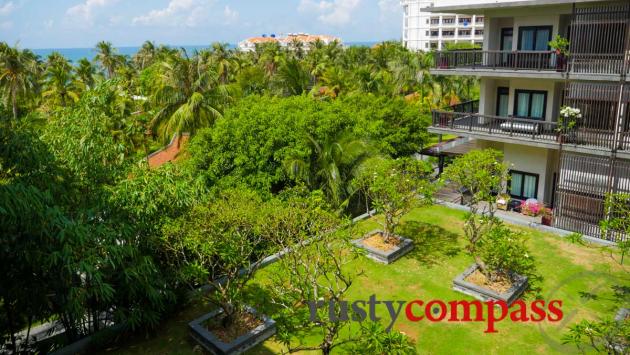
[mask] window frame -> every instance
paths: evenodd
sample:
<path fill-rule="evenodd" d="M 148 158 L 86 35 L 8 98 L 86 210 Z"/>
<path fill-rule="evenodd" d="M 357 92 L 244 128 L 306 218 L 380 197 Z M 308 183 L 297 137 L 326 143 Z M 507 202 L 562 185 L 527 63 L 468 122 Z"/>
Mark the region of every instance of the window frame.
<path fill-rule="evenodd" d="M 548 99 L 548 91 L 541 90 L 515 89 L 514 99 L 513 116 L 516 117 L 542 121 L 546 120 L 547 109 Z M 543 111 L 542 118 L 535 118 L 531 116 L 533 94 L 544 94 Z M 520 93 L 525 93 L 529 94 L 528 113 L 528 117 L 522 117 L 517 115 L 518 111 L 518 98 Z"/>
<path fill-rule="evenodd" d="M 540 174 L 531 173 L 517 170 L 510 170 L 509 173 L 510 177 L 507 188 L 509 193 L 511 197 L 522 200 L 526 200 L 532 198 L 538 199 L 538 194 L 540 178 Z M 534 197 L 527 197 L 523 196 L 524 192 L 524 186 L 525 176 L 530 176 L 536 179 Z M 522 182 L 521 188 L 520 195 L 516 195 L 512 194 L 512 175 L 514 173 L 522 175 L 523 179 L 522 178 L 523 184 Z"/>
<path fill-rule="evenodd" d="M 549 30 L 549 34 L 547 42 L 547 47 L 546 51 L 550 51 L 550 47 L 548 43 L 552 40 L 553 36 L 553 25 L 545 25 L 543 26 L 525 26 L 519 27 L 518 44 L 517 48 L 519 51 L 523 51 L 522 47 L 522 43 L 523 33 L 526 30 L 530 30 L 534 29 L 535 30 L 534 34 L 533 43 L 537 43 L 538 30 L 544 29 Z M 528 51 L 535 51 L 533 50 L 525 50 Z"/>

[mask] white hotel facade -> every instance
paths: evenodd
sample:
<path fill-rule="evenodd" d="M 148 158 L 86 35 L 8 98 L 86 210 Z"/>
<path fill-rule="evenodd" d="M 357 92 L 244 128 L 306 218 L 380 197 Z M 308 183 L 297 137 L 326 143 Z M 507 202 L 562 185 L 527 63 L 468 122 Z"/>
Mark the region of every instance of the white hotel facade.
<path fill-rule="evenodd" d="M 450 5 L 469 4 L 475 1 L 465 0 L 430 1 L 422 0 L 400 0 L 403 8 L 403 30 L 402 37 L 404 46 L 411 50 L 420 50 L 427 51 L 444 49 L 448 43 L 458 43 L 465 42 L 482 46 L 484 33 L 484 15 L 464 15 L 441 13 L 431 13 L 422 9 L 446 4 Z"/>

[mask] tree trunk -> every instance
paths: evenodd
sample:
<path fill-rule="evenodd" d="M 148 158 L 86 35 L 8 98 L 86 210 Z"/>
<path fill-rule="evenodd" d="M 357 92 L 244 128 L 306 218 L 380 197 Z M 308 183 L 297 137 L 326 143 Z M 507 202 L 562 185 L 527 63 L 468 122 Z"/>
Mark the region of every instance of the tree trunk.
<path fill-rule="evenodd" d="M 12 109 L 14 121 L 18 119 L 18 112 L 17 101 L 17 97 L 15 92 L 12 92 Z"/>

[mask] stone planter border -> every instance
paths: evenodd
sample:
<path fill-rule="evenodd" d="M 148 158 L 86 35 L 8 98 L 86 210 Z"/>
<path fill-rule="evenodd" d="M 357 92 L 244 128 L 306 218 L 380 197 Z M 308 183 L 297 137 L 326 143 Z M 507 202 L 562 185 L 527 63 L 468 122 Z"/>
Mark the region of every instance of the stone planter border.
<path fill-rule="evenodd" d="M 366 256 L 380 263 L 389 264 L 400 258 L 411 251 L 413 248 L 413 242 L 409 239 L 394 234 L 393 237 L 398 238 L 401 242 L 398 246 L 388 251 L 379 250 L 368 246 L 363 243 L 364 240 L 376 234 L 383 233 L 383 230 L 374 230 L 359 239 L 352 241 L 352 244 L 367 251 L 367 255 Z"/>
<path fill-rule="evenodd" d="M 508 291 L 503 294 L 499 294 L 489 289 L 465 281 L 466 278 L 478 269 L 478 265 L 475 263 L 468 268 L 453 280 L 453 290 L 466 294 L 482 301 L 488 301 L 492 300 L 497 301 L 503 301 L 507 303 L 508 307 L 522 295 L 528 286 L 528 277 L 517 275 L 514 285 Z"/>
<path fill-rule="evenodd" d="M 189 328 L 191 336 L 205 349 L 214 354 L 222 355 L 227 354 L 240 354 L 261 343 L 275 334 L 276 330 L 276 324 L 274 320 L 264 315 L 258 313 L 253 307 L 246 306 L 245 310 L 260 317 L 264 323 L 247 333 L 238 337 L 230 343 L 225 343 L 208 330 L 204 324 L 207 321 L 220 315 L 224 311 L 221 309 L 217 309 L 198 318 L 189 323 Z"/>

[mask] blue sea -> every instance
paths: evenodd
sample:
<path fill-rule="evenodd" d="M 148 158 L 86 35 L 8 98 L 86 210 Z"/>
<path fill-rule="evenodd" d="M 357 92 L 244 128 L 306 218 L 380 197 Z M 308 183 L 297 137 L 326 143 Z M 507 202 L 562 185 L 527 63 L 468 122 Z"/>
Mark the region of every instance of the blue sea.
<path fill-rule="evenodd" d="M 75 63 L 82 58 L 93 59 L 96 54 L 95 48 L 49 48 L 47 49 L 32 49 L 33 52 L 43 58 L 45 58 L 53 52 L 58 52 L 71 61 Z M 140 47 L 137 46 L 133 47 L 118 47 L 117 49 L 119 54 L 120 54 L 132 57 L 138 51 Z M 193 45 L 172 45 L 169 47 L 178 48 L 184 48 L 187 52 L 191 53 L 197 50 L 206 49 L 211 46 Z M 351 46 L 372 46 L 379 42 L 348 42 L 344 45 Z M 229 48 L 236 48 L 235 44 L 229 44 Z"/>

